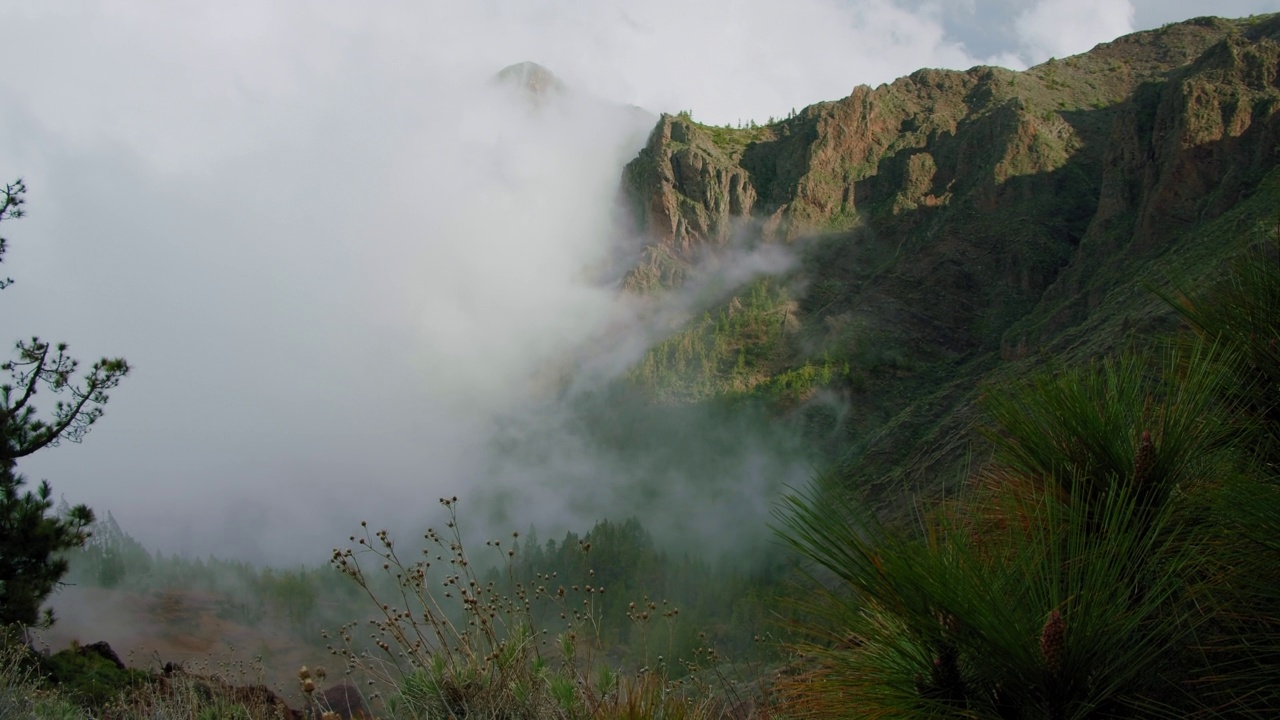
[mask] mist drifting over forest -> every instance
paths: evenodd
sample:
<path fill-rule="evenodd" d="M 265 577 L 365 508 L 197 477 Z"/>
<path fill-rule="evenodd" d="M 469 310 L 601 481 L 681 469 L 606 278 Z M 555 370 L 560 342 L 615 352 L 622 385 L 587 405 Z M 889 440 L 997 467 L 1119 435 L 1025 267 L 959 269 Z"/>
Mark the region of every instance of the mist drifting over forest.
<path fill-rule="evenodd" d="M 621 168 L 643 144 L 658 112 L 691 109 L 700 120 L 722 124 L 776 115 L 926 66 L 967 67 L 984 61 L 1018 67 L 1190 13 L 1194 3 L 1119 2 L 957 3 L 803 0 L 779 18 L 769 3 L 663 2 L 571 9 L 564 3 L 390 5 L 374 13 L 358 7 L 285 2 L 210 5 L 201 10 L 136 3 L 89 3 L 72 12 L 41 3 L 1 10 L 0 39 L 23 66 L 0 81 L 0 165 L 30 186 L 29 217 L 8 226 L 4 337 L 67 341 L 77 356 L 124 355 L 136 369 L 85 443 L 33 456 L 21 469 L 72 500 L 110 511 L 147 546 L 268 561 L 318 561 L 361 520 L 402 529 L 422 523 L 440 495 L 474 498 L 481 524 L 581 526 L 606 515 L 647 514 L 658 531 L 683 529 L 691 543 L 714 543 L 724 527 L 761 526 L 777 487 L 805 480 L 813 470 L 790 441 L 695 412 L 608 429 L 616 445 L 603 448 L 586 408 L 654 342 L 697 308 L 697 289 L 656 301 L 628 296 L 611 281 L 629 246 L 614 206 Z M 503 66 L 532 58 L 560 74 L 570 91 L 540 103 L 491 79 Z M 708 284 L 787 270 L 786 252 L 746 250 L 707 272 Z M 1239 15 L 1265 8 L 1266 3 L 1237 2 L 1214 12 Z"/>

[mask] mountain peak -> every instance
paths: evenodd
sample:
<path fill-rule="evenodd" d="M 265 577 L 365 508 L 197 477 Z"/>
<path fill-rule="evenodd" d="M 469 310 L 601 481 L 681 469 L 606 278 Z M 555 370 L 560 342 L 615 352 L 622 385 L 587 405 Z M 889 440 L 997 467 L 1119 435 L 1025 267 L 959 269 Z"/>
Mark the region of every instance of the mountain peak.
<path fill-rule="evenodd" d="M 545 67 L 534 62 L 526 61 L 505 67 L 494 76 L 494 82 L 520 89 L 534 99 L 543 99 L 550 95 L 560 94 L 565 91 L 566 86 L 555 74 Z"/>

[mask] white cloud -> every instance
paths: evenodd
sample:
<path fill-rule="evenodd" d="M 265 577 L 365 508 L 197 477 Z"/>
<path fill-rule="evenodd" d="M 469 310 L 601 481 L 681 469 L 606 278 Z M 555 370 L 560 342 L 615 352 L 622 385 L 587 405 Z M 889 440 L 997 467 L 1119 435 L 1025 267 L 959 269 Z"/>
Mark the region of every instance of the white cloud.
<path fill-rule="evenodd" d="M 584 272 L 610 252 L 608 231 L 622 164 L 634 154 L 653 121 L 579 94 L 538 114 L 487 81 L 503 62 L 540 55 L 523 17 L 460 5 L 402 5 L 372 17 L 310 12 L 310 4 L 155 6 L 142 3 L 89 3 L 77 14 L 28 7 L 0 18 L 2 41 L 31 68 L 0 80 L 0 164 L 28 179 L 30 217 L 3 227 L 14 243 L 5 265 L 20 282 L 3 295 L 12 340 L 34 332 L 69 342 L 79 354 L 120 353 L 137 366 L 84 446 L 40 453 L 22 466 L 34 478 L 47 477 L 69 498 L 109 509 L 153 545 L 276 557 L 319 556 L 361 516 L 393 523 L 430 511 L 433 498 L 484 480 L 486 439 L 496 416 L 523 408 L 537 392 L 532 379 L 541 366 L 575 348 L 615 314 L 613 291 L 590 285 Z M 542 19 L 564 39 L 578 20 L 563 14 Z M 589 75 L 595 63 L 564 57 L 565 75 Z M 556 55 L 556 37 L 538 37 Z"/>
<path fill-rule="evenodd" d="M 1128 0 L 1042 0 L 1018 16 L 1014 26 L 1030 64 L 1040 63 L 1050 57 L 1061 57 L 1085 52 L 1101 42 L 1106 42 L 1133 31 L 1134 7 Z"/>

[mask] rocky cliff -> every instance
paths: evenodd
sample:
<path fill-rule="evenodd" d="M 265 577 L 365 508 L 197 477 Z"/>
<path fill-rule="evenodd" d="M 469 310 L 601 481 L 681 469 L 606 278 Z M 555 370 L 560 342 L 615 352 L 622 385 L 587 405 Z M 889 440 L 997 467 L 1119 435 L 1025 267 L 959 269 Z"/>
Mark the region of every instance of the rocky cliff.
<path fill-rule="evenodd" d="M 664 375 L 700 375 L 693 398 L 768 390 L 805 367 L 823 369 L 812 382 L 783 382 L 787 406 L 805 408 L 835 392 L 853 405 L 832 430 L 861 461 L 881 456 L 878 472 L 962 435 L 976 387 L 1039 357 L 1083 358 L 1122 342 L 1127 333 L 1168 325 L 1168 314 L 1143 286 L 1200 277 L 1274 226 L 1280 209 L 1276 164 L 1280 156 L 1280 15 L 1232 21 L 1206 17 L 1124 37 L 1078 56 L 1052 60 L 1022 73 L 987 66 L 961 71 L 922 70 L 877 88 L 859 87 L 842 100 L 814 105 L 783 121 L 745 129 L 701 125 L 687 115 L 662 116 L 641 153 L 625 169 L 620 197 L 646 247 L 626 280 L 634 290 L 651 291 L 680 284 L 693 262 L 735 241 L 788 243 L 801 259 L 800 270 L 774 290 L 772 317 L 789 303 L 796 309 L 770 352 L 749 354 L 750 339 L 731 329 L 743 294 L 666 347 L 656 348 L 635 376 L 661 389 Z"/>

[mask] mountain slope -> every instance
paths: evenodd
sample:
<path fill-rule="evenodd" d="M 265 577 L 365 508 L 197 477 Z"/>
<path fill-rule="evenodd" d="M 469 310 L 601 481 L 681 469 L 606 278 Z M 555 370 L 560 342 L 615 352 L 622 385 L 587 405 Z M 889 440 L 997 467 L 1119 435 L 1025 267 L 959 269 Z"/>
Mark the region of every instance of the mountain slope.
<path fill-rule="evenodd" d="M 789 243 L 801 260 L 789 278 L 745 289 L 651 352 L 631 377 L 661 402 L 703 402 L 728 396 L 763 395 L 800 410 L 815 432 L 863 476 L 907 479 L 914 488 L 935 488 L 963 454 L 981 385 L 1016 376 L 1035 363 L 1084 359 L 1122 344 L 1130 334 L 1169 326 L 1169 313 L 1141 284 L 1193 283 L 1275 226 L 1280 201 L 1280 15 L 1233 21 L 1205 17 L 1121 38 L 1084 54 L 1017 72 L 983 66 L 966 71 L 923 70 L 878 88 L 859 87 L 846 99 L 811 106 L 793 117 L 761 128 L 735 129 L 700 125 L 686 115 L 663 117 L 623 177 L 621 198 L 645 244 L 625 282 L 636 291 L 651 292 L 680 285 L 698 259 L 744 243 Z"/>

